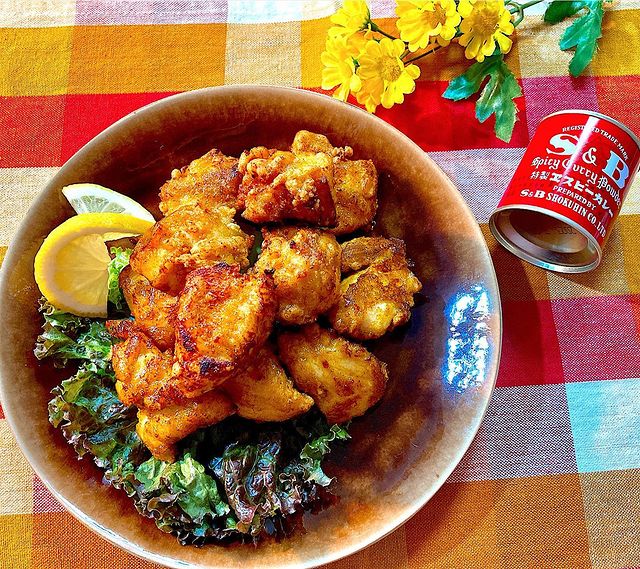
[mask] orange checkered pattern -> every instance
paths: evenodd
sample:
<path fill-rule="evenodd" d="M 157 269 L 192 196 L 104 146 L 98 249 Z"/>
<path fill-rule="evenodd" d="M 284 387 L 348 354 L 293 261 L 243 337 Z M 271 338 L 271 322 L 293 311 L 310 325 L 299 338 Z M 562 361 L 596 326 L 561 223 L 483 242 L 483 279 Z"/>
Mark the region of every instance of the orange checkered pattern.
<path fill-rule="evenodd" d="M 557 109 L 580 108 L 606 113 L 640 132 L 640 2 L 619 0 L 607 9 L 599 52 L 583 77 L 568 78 L 569 55 L 556 47 L 564 25 L 546 26 L 538 12 L 527 16 L 507 59 L 523 89 L 519 119 L 509 145 L 495 139 L 490 122 L 482 126 L 474 119 L 472 102 L 454 103 L 440 98 L 447 80 L 464 68 L 459 49 L 446 49 L 424 62 L 416 91 L 403 105 L 378 113 L 427 150 L 459 187 L 483 228 L 498 274 L 504 313 L 504 346 L 497 387 L 478 437 L 450 479 L 422 511 L 396 532 L 364 551 L 334 564 L 333 568 L 456 568 L 607 569 L 640 567 L 640 207 L 640 178 L 630 192 L 598 270 L 579 276 L 552 274 L 523 263 L 499 247 L 488 233 L 486 223 L 541 118 Z M 0 0 L 0 259 L 34 196 L 78 148 L 121 116 L 149 102 L 179 91 L 220 84 L 265 83 L 319 89 L 321 78 L 320 56 L 329 19 L 339 2 L 330 0 Z M 13 569 L 151 569 L 154 565 L 133 557 L 97 537 L 64 511 L 30 470 L 0 412 L 0 566 Z M 392 26 L 392 0 L 371 1 L 373 16 Z"/>

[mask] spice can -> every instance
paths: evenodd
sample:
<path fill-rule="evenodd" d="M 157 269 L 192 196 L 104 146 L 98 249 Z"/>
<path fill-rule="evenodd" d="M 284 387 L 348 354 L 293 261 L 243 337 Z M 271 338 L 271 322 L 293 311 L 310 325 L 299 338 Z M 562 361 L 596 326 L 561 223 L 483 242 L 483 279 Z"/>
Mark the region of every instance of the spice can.
<path fill-rule="evenodd" d="M 594 112 L 582 110 L 566 110 L 549 115 L 541 121 L 511 181 L 489 221 L 490 228 L 497 241 L 510 251 L 526 261 L 543 268 L 566 273 L 579 273 L 594 269 L 601 262 L 602 252 L 640 163 L 640 139 L 628 128 L 615 119 Z"/>

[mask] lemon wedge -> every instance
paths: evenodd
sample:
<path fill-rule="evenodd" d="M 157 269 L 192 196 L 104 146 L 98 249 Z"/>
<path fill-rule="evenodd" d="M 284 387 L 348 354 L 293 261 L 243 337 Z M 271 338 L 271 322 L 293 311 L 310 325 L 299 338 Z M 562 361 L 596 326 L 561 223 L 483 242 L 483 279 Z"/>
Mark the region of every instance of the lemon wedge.
<path fill-rule="evenodd" d="M 127 214 L 117 213 L 84 213 L 68 219 L 56 228 L 47 236 L 35 257 L 34 266 L 35 281 L 46 299 L 57 308 L 80 316 L 107 317 L 108 275 L 108 266 L 110 258 L 105 241 L 105 236 L 114 235 L 138 235 L 144 233 L 153 223 Z"/>
<path fill-rule="evenodd" d="M 86 213 L 125 213 L 153 223 L 155 220 L 151 213 L 140 204 L 128 196 L 97 184 L 89 183 L 79 183 L 65 186 L 61 191 L 75 211 L 79 214 Z"/>

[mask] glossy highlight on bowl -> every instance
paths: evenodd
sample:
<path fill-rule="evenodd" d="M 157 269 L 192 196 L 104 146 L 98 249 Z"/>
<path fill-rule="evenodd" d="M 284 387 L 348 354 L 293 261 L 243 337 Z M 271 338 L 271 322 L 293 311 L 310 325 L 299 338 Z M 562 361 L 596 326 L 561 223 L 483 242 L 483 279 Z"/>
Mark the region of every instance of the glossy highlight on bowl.
<path fill-rule="evenodd" d="M 36 199 L 7 252 L 0 279 L 0 314 L 5 332 L 0 348 L 0 393 L 5 414 L 27 459 L 48 488 L 73 515 L 101 536 L 133 553 L 169 567 L 220 568 L 308 568 L 342 558 L 382 538 L 418 511 L 445 481 L 470 444 L 485 413 L 497 374 L 501 340 L 500 301 L 493 266 L 479 227 L 454 185 L 421 149 L 387 123 L 359 109 L 326 96 L 295 89 L 261 86 L 226 86 L 199 90 L 169 97 L 130 114 L 95 138 L 70 159 Z M 298 533 L 285 540 L 252 546 L 181 547 L 173 536 L 160 532 L 151 520 L 140 517 L 124 494 L 101 483 L 101 472 L 88 460 L 78 462 L 73 450 L 47 421 L 47 405 L 52 387 L 65 377 L 48 366 L 38 364 L 31 352 L 40 326 L 37 304 L 39 294 L 33 278 L 33 258 L 45 236 L 72 213 L 59 189 L 75 182 L 94 182 L 134 197 L 158 217 L 158 189 L 175 167 L 189 162 L 214 147 L 234 156 L 257 143 L 284 149 L 300 128 L 325 134 L 333 144 L 353 146 L 355 158 L 372 158 L 380 174 L 378 225 L 381 234 L 402 238 L 423 286 L 408 325 L 371 344 L 372 351 L 389 366 L 390 378 L 385 397 L 366 416 L 351 423 L 352 441 L 327 459 L 327 472 L 335 477 L 336 504 L 318 514 L 305 516 L 306 533 Z"/>

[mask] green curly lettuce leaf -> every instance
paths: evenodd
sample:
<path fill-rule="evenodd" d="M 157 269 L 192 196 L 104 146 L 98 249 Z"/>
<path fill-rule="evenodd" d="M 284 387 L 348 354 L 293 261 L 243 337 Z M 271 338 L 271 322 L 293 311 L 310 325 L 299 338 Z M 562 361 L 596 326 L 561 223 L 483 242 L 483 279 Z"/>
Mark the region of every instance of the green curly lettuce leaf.
<path fill-rule="evenodd" d="M 313 481 L 325 487 L 332 483 L 332 478 L 328 477 L 322 469 L 322 462 L 326 454 L 330 453 L 331 447 L 331 443 L 338 440 L 343 441 L 347 440 L 349 436 L 345 428 L 338 425 L 332 425 L 327 433 L 318 436 L 305 445 L 300 454 L 301 463 L 305 473 L 305 481 Z"/>
<path fill-rule="evenodd" d="M 135 472 L 135 480 L 141 484 L 136 488 L 136 504 L 140 512 L 150 517 L 154 517 L 159 528 L 166 532 L 182 535 L 184 539 L 203 538 L 213 536 L 221 537 L 229 524 L 234 525 L 233 519 L 226 516 L 230 511 L 229 506 L 221 496 L 215 479 L 206 473 L 204 466 L 193 458 L 189 452 L 185 452 L 181 458 L 173 463 L 166 463 L 152 457 L 140 465 Z"/>
<path fill-rule="evenodd" d="M 522 96 L 522 91 L 514 75 L 505 62 L 503 54 L 497 53 L 481 62 L 477 62 L 470 66 L 465 73 L 451 80 L 443 95 L 444 98 L 456 101 L 469 98 L 480 90 L 485 80 L 489 79 L 483 89 L 476 103 L 476 116 L 481 123 L 487 120 L 491 115 L 495 115 L 495 135 L 507 143 L 511 138 L 516 121 L 517 107 L 512 99 Z"/>
<path fill-rule="evenodd" d="M 553 0 L 545 12 L 544 20 L 549 23 L 557 23 L 584 10 L 586 11 L 568 27 L 561 38 L 559 44 L 561 50 L 566 51 L 575 48 L 575 52 L 569 65 L 569 70 L 572 76 L 579 76 L 592 60 L 597 48 L 597 41 L 602 35 L 602 22 L 604 15 L 603 0 L 579 0 L 573 1 Z"/>
<path fill-rule="evenodd" d="M 112 247 L 111 252 L 112 258 L 108 266 L 108 301 L 119 311 L 124 311 L 128 308 L 123 294 L 120 288 L 119 281 L 120 272 L 129 264 L 132 249 L 125 249 L 118 247 Z"/>
<path fill-rule="evenodd" d="M 51 392 L 56 396 L 49 403 L 49 419 L 53 426 L 61 429 L 63 435 L 81 457 L 87 454 L 91 455 L 98 466 L 107 470 L 118 469 L 138 457 L 148 454 L 135 433 L 136 417 L 136 410 L 121 403 L 115 391 L 112 377 L 107 374 L 100 375 L 83 365 L 75 375 L 64 381 Z"/>
<path fill-rule="evenodd" d="M 299 419 L 271 427 L 267 427 L 259 433 L 256 440 L 249 442 L 242 441 L 229 444 L 221 455 L 210 461 L 211 468 L 222 484 L 229 503 L 237 519 L 237 530 L 257 535 L 264 530 L 268 521 L 279 514 L 292 514 L 309 506 L 317 497 L 317 486 L 327 487 L 333 480 L 322 471 L 321 462 L 325 455 L 331 451 L 331 442 L 348 439 L 348 435 L 345 429 L 336 425 L 330 427 L 324 419 L 313 413 L 309 413 Z"/>
<path fill-rule="evenodd" d="M 42 333 L 37 337 L 34 354 L 39 360 L 51 358 L 55 366 L 62 368 L 68 365 L 71 360 L 75 360 L 98 373 L 106 373 L 110 368 L 110 361 L 112 340 L 102 321 L 80 317 L 58 310 L 47 301 L 41 298 L 39 310 L 44 318 Z"/>

